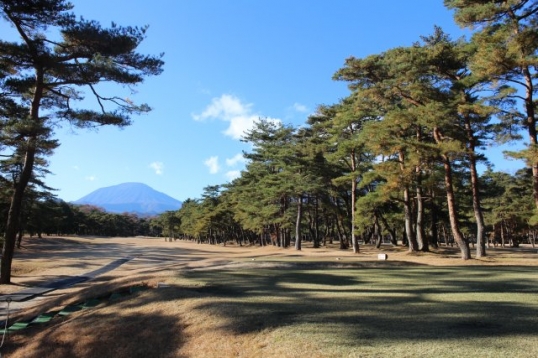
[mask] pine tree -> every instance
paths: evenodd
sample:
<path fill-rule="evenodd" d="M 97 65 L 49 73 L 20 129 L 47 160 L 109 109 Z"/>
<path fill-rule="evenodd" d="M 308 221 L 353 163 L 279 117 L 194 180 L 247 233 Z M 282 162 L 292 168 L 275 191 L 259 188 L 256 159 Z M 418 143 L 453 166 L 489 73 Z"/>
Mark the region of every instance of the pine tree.
<path fill-rule="evenodd" d="M 535 206 L 538 210 L 538 142 L 535 92 L 537 84 L 538 52 L 538 2 L 531 0 L 490 1 L 476 0 L 445 0 L 445 5 L 450 9 L 455 9 L 455 21 L 462 26 L 476 30 L 472 38 L 478 50 L 472 60 L 471 66 L 473 70 L 490 78 L 493 86 L 503 95 L 507 103 L 514 101 L 522 104 L 522 110 L 513 107 L 499 117 L 511 121 L 511 125 L 520 125 L 527 130 L 529 143 L 526 149 L 517 153 L 511 153 L 517 158 L 524 159 L 532 170 L 533 180 L 532 184 Z M 506 87 L 513 87 L 513 91 Z"/>
<path fill-rule="evenodd" d="M 114 24 L 109 28 L 104 28 L 96 22 L 77 18 L 71 13 L 72 5 L 65 0 L 2 0 L 0 4 L 0 16 L 14 28 L 19 36 L 19 42 L 0 40 L 0 87 L 4 93 L 9 93 L 9 98 L 20 107 L 26 108 L 26 114 L 12 113 L 8 116 L 15 122 L 23 124 L 28 130 L 23 139 L 24 143 L 23 167 L 20 176 L 14 186 L 7 221 L 0 270 L 0 284 L 10 283 L 13 252 L 24 193 L 32 174 L 40 145 L 39 141 L 44 132 L 50 131 L 56 121 L 65 120 L 78 127 L 95 127 L 106 125 L 125 126 L 130 124 L 130 115 L 147 112 L 150 108 L 146 105 L 135 105 L 131 100 L 115 95 L 106 95 L 99 91 L 98 84 L 105 81 L 128 85 L 137 85 L 147 76 L 161 74 L 163 62 L 159 56 L 149 56 L 138 53 L 136 49 L 145 37 L 147 27 L 122 27 Z M 84 87 L 95 100 L 98 110 L 78 108 L 75 104 L 84 98 Z M 3 69 L 10 69 L 9 74 Z"/>

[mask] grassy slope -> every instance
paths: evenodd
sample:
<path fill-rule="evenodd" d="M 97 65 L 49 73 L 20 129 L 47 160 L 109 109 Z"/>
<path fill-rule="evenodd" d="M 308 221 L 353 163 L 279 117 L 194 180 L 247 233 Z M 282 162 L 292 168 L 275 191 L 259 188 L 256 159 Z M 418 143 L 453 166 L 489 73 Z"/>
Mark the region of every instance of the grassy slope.
<path fill-rule="evenodd" d="M 10 357 L 312 357 L 485 357 L 538 357 L 538 299 L 538 276 L 534 267 L 502 267 L 488 266 L 462 267 L 402 266 L 339 268 L 308 266 L 292 268 L 276 263 L 270 268 L 260 262 L 225 270 L 200 270 L 172 273 L 165 280 L 171 287 L 151 290 L 61 319 L 55 319 L 48 326 L 31 328 L 10 337 L 2 353 Z"/>

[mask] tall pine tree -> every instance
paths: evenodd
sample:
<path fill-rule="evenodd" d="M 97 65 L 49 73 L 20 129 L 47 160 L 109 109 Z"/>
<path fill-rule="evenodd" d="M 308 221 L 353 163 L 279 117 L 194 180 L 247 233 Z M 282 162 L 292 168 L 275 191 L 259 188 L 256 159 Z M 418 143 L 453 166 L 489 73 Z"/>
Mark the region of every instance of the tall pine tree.
<path fill-rule="evenodd" d="M 1 89 L 11 100 L 27 109 L 25 114 L 13 113 L 10 117 L 18 123 L 25 123 L 27 129 L 24 138 L 23 168 L 13 187 L 5 233 L 5 238 L 0 267 L 0 284 L 10 283 L 14 247 L 24 193 L 33 172 L 36 155 L 39 150 L 39 137 L 61 119 L 79 127 L 86 127 L 107 125 L 124 126 L 129 125 L 131 115 L 147 112 L 150 108 L 146 105 L 135 105 L 131 100 L 115 95 L 104 95 L 97 86 L 101 82 L 112 82 L 131 86 L 142 82 L 145 76 L 161 74 L 163 63 L 160 56 L 141 55 L 136 49 L 144 39 L 147 27 L 122 27 L 114 24 L 109 28 L 104 28 L 97 22 L 76 18 L 72 12 L 72 4 L 63 0 L 1 0 L 0 5 L 0 16 L 15 29 L 19 37 L 18 41 L 0 40 L 0 69 L 10 69 L 9 73 L 4 73 L 0 83 Z M 84 88 L 95 99 L 97 110 L 78 108 L 75 103 L 84 98 Z"/>

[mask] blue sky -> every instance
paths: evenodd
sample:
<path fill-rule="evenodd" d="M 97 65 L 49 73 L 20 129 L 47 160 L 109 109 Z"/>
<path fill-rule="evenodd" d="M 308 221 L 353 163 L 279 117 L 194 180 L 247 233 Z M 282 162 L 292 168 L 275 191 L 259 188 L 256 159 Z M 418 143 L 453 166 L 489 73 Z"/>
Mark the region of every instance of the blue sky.
<path fill-rule="evenodd" d="M 177 199 L 199 198 L 205 186 L 225 183 L 235 177 L 244 166 L 240 152 L 250 148 L 239 140 L 242 132 L 260 117 L 277 119 L 286 124 L 302 125 L 319 104 L 332 104 L 349 94 L 345 83 L 335 82 L 331 78 L 349 56 L 362 57 L 381 52 L 397 46 L 406 46 L 433 32 L 434 25 L 439 25 L 455 38 L 468 34 L 454 25 L 451 12 L 444 8 L 441 0 L 383 0 L 373 1 L 359 0 L 317 1 L 295 0 L 72 0 L 75 13 L 87 19 L 93 19 L 108 27 L 112 21 L 120 25 L 149 25 L 147 37 L 140 49 L 141 53 L 156 54 L 164 52 L 165 67 L 162 76 L 150 78 L 136 88 L 136 95 L 118 86 L 115 94 L 127 94 L 136 102 L 149 104 L 153 109 L 152 113 L 134 118 L 134 124 L 122 130 L 111 127 L 96 131 L 74 130 L 66 125 L 55 130 L 61 145 L 50 159 L 49 169 L 53 174 L 46 176 L 46 183 L 56 189 L 60 199 L 68 201 L 76 200 L 99 188 L 127 182 L 142 182 Z M 518 163 L 505 161 L 494 149 L 496 169 L 511 171 Z"/>

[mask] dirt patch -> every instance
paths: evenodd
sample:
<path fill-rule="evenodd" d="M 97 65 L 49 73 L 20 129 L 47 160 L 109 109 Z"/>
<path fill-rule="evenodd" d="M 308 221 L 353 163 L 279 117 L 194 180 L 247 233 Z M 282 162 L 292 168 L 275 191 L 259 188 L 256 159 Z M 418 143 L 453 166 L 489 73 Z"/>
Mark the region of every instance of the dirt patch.
<path fill-rule="evenodd" d="M 182 264 L 190 268 L 211 268 L 234 263 L 283 261 L 289 263 L 314 262 L 332 262 L 343 265 L 356 264 L 378 265 L 416 264 L 441 266 L 466 265 L 537 265 L 538 249 L 525 244 L 518 248 L 491 248 L 487 250 L 488 257 L 461 261 L 459 251 L 456 247 L 441 247 L 430 252 L 409 253 L 405 247 L 384 246 L 380 249 L 367 245 L 361 246 L 359 254 L 355 254 L 350 250 L 341 250 L 335 245 L 314 249 L 305 244 L 300 252 L 290 247 L 285 249 L 273 246 L 206 245 L 187 241 L 166 241 L 162 238 L 141 238 L 65 237 L 29 238 L 23 241 L 23 248 L 16 251 L 13 263 L 13 283 L 21 284 L 30 277 L 60 275 L 75 275 L 105 265 L 121 256 L 135 256 L 141 260 L 147 259 L 163 266 Z M 387 261 L 378 260 L 379 253 L 385 253 L 388 257 Z"/>
<path fill-rule="evenodd" d="M 355 254 L 350 250 L 339 250 L 336 245 L 314 249 L 305 244 L 303 250 L 299 251 L 289 248 L 284 249 L 272 246 L 207 245 L 184 241 L 167 242 L 162 238 L 132 237 L 128 238 L 77 237 L 24 238 L 23 248 L 16 250 L 13 263 L 12 280 L 13 285 L 0 285 L 0 294 L 10 293 L 25 286 L 31 286 L 55 277 L 81 275 L 100 268 L 121 257 L 133 257 L 132 261 L 107 273 L 107 277 L 122 277 L 174 268 L 206 269 L 221 268 L 231 265 L 275 265 L 276 261 L 286 265 L 295 264 L 326 264 L 331 262 L 335 265 L 347 266 L 360 265 L 400 265 L 413 264 L 443 266 L 462 265 L 537 265 L 537 249 L 524 245 L 518 248 L 492 248 L 487 251 L 488 257 L 464 261 L 459 258 L 459 249 L 452 247 L 441 247 L 426 253 L 409 253 L 405 247 L 384 246 L 380 249 L 367 245 L 362 246 L 359 253 Z M 388 255 L 388 261 L 377 260 L 380 252 Z"/>
<path fill-rule="evenodd" d="M 0 285 L 0 294 L 6 294 L 18 291 L 27 287 L 37 286 L 54 279 L 91 273 L 121 258 L 130 258 L 126 263 L 86 282 L 60 291 L 62 293 L 72 293 L 93 285 L 97 282 L 112 282 L 116 280 L 134 280 L 138 277 L 151 278 L 169 270 L 188 269 L 200 270 L 272 267 L 299 267 L 307 269 L 312 268 L 329 267 L 342 268 L 398 266 L 402 265 L 467 266 L 483 265 L 508 266 L 537 266 L 538 249 L 525 245 L 518 248 L 489 248 L 485 258 L 464 261 L 460 259 L 459 249 L 452 247 L 441 247 L 430 252 L 409 253 L 405 247 L 384 246 L 380 249 L 367 245 L 361 246 L 359 254 L 355 254 L 350 250 L 339 250 L 337 244 L 315 249 L 305 244 L 300 252 L 291 247 L 285 249 L 273 246 L 208 245 L 185 241 L 166 241 L 162 238 L 131 237 L 127 238 L 84 237 L 46 237 L 23 239 L 23 247 L 15 252 L 12 275 L 12 285 Z M 388 255 L 388 260 L 377 260 L 380 253 Z"/>

